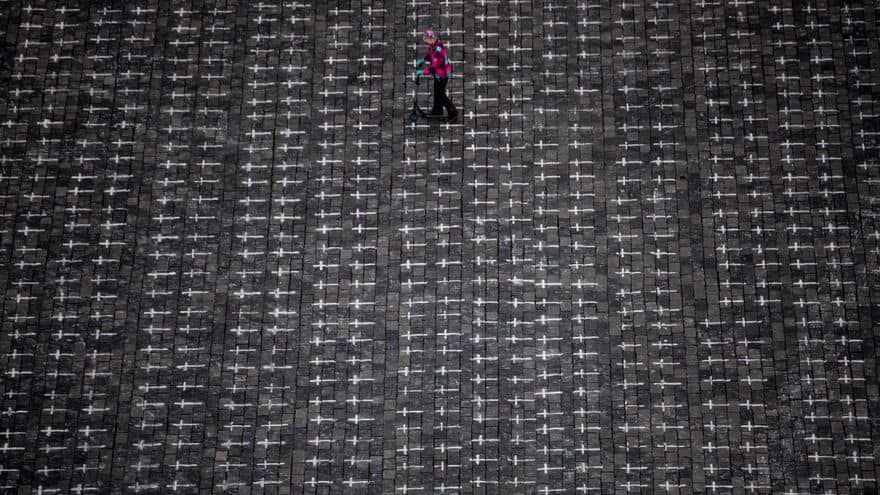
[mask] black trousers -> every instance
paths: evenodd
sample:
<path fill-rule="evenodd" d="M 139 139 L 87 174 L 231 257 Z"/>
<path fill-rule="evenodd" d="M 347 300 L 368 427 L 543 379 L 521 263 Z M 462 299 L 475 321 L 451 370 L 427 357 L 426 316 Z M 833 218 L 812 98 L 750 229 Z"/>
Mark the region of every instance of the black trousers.
<path fill-rule="evenodd" d="M 431 111 L 432 114 L 442 114 L 444 107 L 447 111 L 448 117 L 457 114 L 457 110 L 446 94 L 446 88 L 449 78 L 438 78 L 434 77 L 434 100 L 433 107 Z"/>

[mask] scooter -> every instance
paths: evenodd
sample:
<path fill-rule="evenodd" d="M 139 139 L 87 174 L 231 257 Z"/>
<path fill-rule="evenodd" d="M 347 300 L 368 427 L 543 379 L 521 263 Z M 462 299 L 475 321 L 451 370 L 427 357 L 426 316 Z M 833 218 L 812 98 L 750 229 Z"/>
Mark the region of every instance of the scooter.
<path fill-rule="evenodd" d="M 422 110 L 418 104 L 417 100 L 418 98 L 418 89 L 416 89 L 412 108 L 409 117 L 410 122 L 415 123 L 420 117 L 432 122 L 448 122 L 448 118 L 444 115 L 433 115 Z M 417 72 L 413 78 L 413 81 L 417 87 L 420 85 L 420 81 L 421 75 Z"/>
<path fill-rule="evenodd" d="M 428 114 L 422 110 L 419 106 L 417 101 L 418 97 L 418 89 L 414 90 L 414 99 L 412 109 L 409 118 L 409 120 L 413 123 L 417 122 L 419 118 L 428 118 Z M 413 77 L 413 81 L 417 87 L 420 85 L 420 76 L 418 73 Z"/>

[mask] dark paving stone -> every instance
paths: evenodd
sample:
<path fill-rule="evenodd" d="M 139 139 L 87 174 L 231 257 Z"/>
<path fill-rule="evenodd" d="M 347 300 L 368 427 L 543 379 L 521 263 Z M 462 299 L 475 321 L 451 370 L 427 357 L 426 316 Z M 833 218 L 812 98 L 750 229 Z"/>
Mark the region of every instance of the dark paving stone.
<path fill-rule="evenodd" d="M 0 398 L 0 488 L 8 493 L 586 493 L 597 492 L 750 493 L 877 493 L 879 410 L 876 350 L 878 319 L 880 71 L 876 3 L 699 1 L 617 3 L 502 1 L 429 2 L 135 1 L 115 9 L 85 2 L 0 2 L 3 60 L 0 66 L 0 285 L 3 289 Z M 430 87 L 409 82 L 422 28 L 440 29 L 455 65 L 450 94 L 463 113 L 458 125 L 408 123 L 413 91 L 427 107 Z"/>

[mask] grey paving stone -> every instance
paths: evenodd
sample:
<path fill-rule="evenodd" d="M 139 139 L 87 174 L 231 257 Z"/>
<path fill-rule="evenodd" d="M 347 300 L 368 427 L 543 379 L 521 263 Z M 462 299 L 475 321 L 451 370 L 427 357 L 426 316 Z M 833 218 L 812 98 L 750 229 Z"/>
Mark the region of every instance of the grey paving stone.
<path fill-rule="evenodd" d="M 873 2 L 545 2 L 496 0 L 427 2 L 137 1 L 121 4 L 10 0 L 0 4 L 0 285 L 4 294 L 0 316 L 0 491 L 7 493 L 833 493 L 877 493 L 879 402 L 877 375 L 879 154 L 877 3 Z M 449 92 L 463 114 L 456 125 L 408 121 L 413 97 L 427 108 L 431 84 L 410 82 L 423 28 L 438 29 L 455 65 Z"/>

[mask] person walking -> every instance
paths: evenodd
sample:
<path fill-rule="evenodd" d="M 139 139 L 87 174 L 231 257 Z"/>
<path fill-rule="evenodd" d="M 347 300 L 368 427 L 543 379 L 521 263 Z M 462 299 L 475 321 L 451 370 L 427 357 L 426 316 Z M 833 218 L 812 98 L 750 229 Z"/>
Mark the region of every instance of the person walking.
<path fill-rule="evenodd" d="M 423 68 L 423 74 L 427 76 L 433 75 L 434 83 L 434 94 L 433 105 L 430 115 L 434 117 L 443 116 L 445 107 L 447 119 L 452 122 L 458 115 L 458 111 L 446 94 L 446 89 L 452 69 L 445 46 L 434 29 L 429 29 L 424 32 L 423 42 L 428 48 L 428 52 L 417 64 L 417 68 Z"/>

